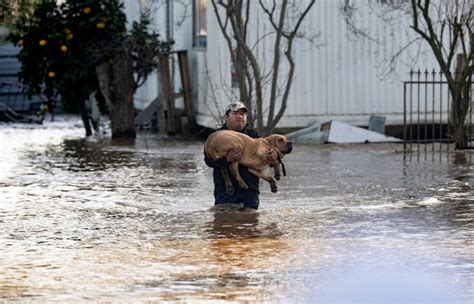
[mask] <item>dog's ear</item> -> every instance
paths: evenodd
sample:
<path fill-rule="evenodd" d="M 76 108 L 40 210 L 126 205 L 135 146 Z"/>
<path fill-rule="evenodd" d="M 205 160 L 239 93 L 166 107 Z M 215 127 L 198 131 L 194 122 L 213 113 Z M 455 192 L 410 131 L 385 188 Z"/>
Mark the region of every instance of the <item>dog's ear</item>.
<path fill-rule="evenodd" d="M 275 135 L 271 135 L 265 138 L 267 141 L 269 146 L 273 148 L 274 149 L 278 149 L 277 142 L 277 137 Z"/>
<path fill-rule="evenodd" d="M 273 134 L 269 136 L 269 140 L 268 140 L 271 146 L 278 151 L 280 151 L 283 149 L 286 142 L 287 141 L 284 136 L 277 134 Z"/>

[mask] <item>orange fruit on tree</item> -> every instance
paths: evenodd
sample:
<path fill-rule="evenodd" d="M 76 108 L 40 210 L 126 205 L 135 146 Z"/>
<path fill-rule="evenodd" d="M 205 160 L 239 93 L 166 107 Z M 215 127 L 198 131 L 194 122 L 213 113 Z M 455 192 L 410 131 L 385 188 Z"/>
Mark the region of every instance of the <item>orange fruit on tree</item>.
<path fill-rule="evenodd" d="M 105 27 L 105 23 L 103 22 L 99 22 L 96 24 L 97 28 L 102 29 L 106 28 Z"/>
<path fill-rule="evenodd" d="M 68 51 L 68 47 L 65 45 L 61 45 L 60 48 L 61 51 L 65 53 Z"/>
<path fill-rule="evenodd" d="M 18 47 L 19 46 L 22 46 L 24 43 L 23 39 L 19 39 L 17 42 Z"/>
<path fill-rule="evenodd" d="M 49 72 L 48 73 L 48 77 L 50 78 L 54 78 L 56 76 L 55 72 L 51 71 Z"/>
<path fill-rule="evenodd" d="M 91 11 L 91 7 L 85 7 L 83 10 L 83 11 L 85 14 L 89 14 Z"/>
<path fill-rule="evenodd" d="M 70 29 L 66 28 L 63 30 L 66 35 L 67 40 L 71 40 L 73 37 L 73 35 Z"/>
<path fill-rule="evenodd" d="M 47 45 L 47 41 L 44 39 L 43 39 L 39 41 L 39 45 L 42 46 L 43 46 Z"/>

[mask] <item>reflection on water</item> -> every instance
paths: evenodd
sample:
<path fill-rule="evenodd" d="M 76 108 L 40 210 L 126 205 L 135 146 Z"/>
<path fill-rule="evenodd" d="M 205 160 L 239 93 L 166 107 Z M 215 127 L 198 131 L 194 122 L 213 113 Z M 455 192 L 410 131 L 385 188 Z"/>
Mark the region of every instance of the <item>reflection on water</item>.
<path fill-rule="evenodd" d="M 350 302 L 358 299 L 363 302 L 417 302 L 471 303 L 474 296 L 474 222 L 472 152 L 438 152 L 403 156 L 398 146 L 387 145 L 317 146 L 299 145 L 286 160 L 287 176 L 280 181 L 279 193 L 274 194 L 262 185 L 261 208 L 258 212 L 210 211 L 213 204 L 211 171 L 203 162 L 203 142 L 172 139 L 151 134 L 142 134 L 134 141 L 113 141 L 106 139 L 82 139 L 83 132 L 78 121 L 65 119 L 45 126 L 0 125 L 0 166 L 0 300 L 38 302 L 66 301 L 201 302 Z"/>

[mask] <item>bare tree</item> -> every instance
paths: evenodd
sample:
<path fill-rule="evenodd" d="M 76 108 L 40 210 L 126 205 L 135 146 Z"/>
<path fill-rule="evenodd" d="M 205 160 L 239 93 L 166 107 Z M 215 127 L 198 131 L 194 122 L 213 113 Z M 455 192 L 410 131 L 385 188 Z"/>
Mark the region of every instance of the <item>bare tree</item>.
<path fill-rule="evenodd" d="M 257 37 L 257 43 L 269 35 L 274 35 L 273 44 L 273 56 L 269 73 L 265 73 L 265 62 L 259 60 L 255 49 L 248 38 L 249 25 L 252 9 L 250 0 L 212 0 L 212 4 L 220 28 L 229 49 L 232 63 L 236 71 L 238 85 L 241 101 L 245 103 L 249 109 L 249 122 L 256 125 L 258 131 L 264 134 L 271 134 L 286 110 L 289 95 L 294 78 L 295 66 L 293 58 L 293 44 L 296 37 L 301 37 L 300 28 L 302 23 L 316 0 L 310 0 L 306 2 L 294 0 L 273 1 L 259 0 L 257 7 L 262 10 L 271 26 L 273 32 Z M 279 82 L 283 55 L 288 65 L 288 74 L 283 84 Z M 264 88 L 269 85 L 268 109 L 264 109 Z M 264 112 L 268 113 L 266 121 L 264 121 Z"/>
<path fill-rule="evenodd" d="M 145 8 L 150 10 L 150 16 L 157 15 L 158 12 L 168 9 L 167 6 L 172 5 L 174 10 L 181 12 L 178 14 L 173 14 L 172 17 L 173 25 L 178 29 L 183 25 L 188 18 L 192 17 L 191 14 L 192 11 L 191 8 L 192 1 L 184 0 L 140 0 L 141 7 Z M 156 23 L 157 23 L 157 20 L 151 20 Z"/>
<path fill-rule="evenodd" d="M 433 4 L 428 0 L 411 0 L 413 21 L 412 28 L 419 35 L 429 44 L 434 55 L 439 64 L 441 69 L 447 80 L 449 89 L 452 99 L 452 103 L 451 122 L 454 128 L 454 139 L 456 149 L 462 149 L 467 147 L 465 120 L 470 105 L 469 94 L 472 75 L 474 68 L 474 4 L 472 0 L 440 1 L 437 5 Z M 455 72 L 453 74 L 453 63 L 457 56 L 458 60 Z M 445 44 L 444 35 L 449 35 L 449 45 Z M 437 19 L 440 15 L 441 19 Z"/>
<path fill-rule="evenodd" d="M 470 105 L 470 89 L 474 67 L 474 2 L 470 0 L 386 0 L 382 1 L 368 1 L 372 7 L 384 7 L 389 11 L 403 12 L 410 15 L 411 21 L 410 28 L 416 33 L 416 37 L 394 55 L 390 63 L 396 62 L 396 58 L 413 43 L 420 41 L 426 42 L 437 61 L 447 81 L 449 90 L 452 100 L 450 119 L 454 132 L 455 149 L 463 149 L 467 147 L 467 141 L 465 121 Z M 354 32 L 360 36 L 365 36 L 365 33 L 355 26 L 352 17 L 357 4 L 355 0 L 342 0 L 341 10 L 350 29 L 358 29 Z"/>

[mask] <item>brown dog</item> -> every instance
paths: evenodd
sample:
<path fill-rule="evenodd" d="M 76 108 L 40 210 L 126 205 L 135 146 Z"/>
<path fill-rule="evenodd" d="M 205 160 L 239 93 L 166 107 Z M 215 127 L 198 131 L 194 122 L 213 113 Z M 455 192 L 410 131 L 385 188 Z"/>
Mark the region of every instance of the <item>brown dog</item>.
<path fill-rule="evenodd" d="M 248 189 L 247 185 L 240 175 L 238 169 L 239 163 L 249 168 L 251 173 L 269 182 L 271 187 L 271 192 L 277 192 L 277 187 L 276 180 L 279 180 L 281 175 L 281 159 L 292 150 L 292 144 L 286 136 L 275 134 L 262 138 L 252 138 L 245 134 L 229 130 L 222 130 L 213 133 L 209 136 L 205 144 L 205 154 L 211 159 L 216 160 L 225 157 L 230 150 L 235 149 L 241 152 L 242 158 L 238 161 L 231 162 L 230 169 L 235 177 L 241 188 Z M 225 181 L 227 193 L 233 194 L 233 187 L 227 172 L 227 168 L 222 168 L 222 174 Z M 264 173 L 264 171 L 271 164 L 274 168 L 275 178 Z M 283 165 L 283 173 L 286 174 Z"/>

